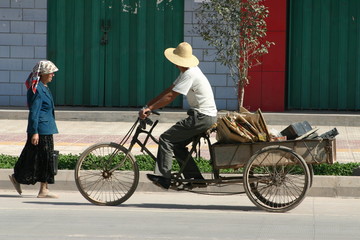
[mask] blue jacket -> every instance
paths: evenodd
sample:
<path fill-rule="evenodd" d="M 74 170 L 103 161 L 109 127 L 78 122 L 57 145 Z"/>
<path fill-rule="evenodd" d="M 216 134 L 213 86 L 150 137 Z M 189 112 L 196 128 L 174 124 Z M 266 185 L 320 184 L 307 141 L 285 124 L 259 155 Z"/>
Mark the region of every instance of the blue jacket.
<path fill-rule="evenodd" d="M 38 133 L 40 135 L 51 135 L 59 132 L 58 131 L 55 121 L 54 102 L 50 90 L 40 81 L 37 86 L 37 90 L 34 95 L 30 87 L 27 93 L 27 99 L 29 110 L 28 122 L 27 133 L 30 134 L 34 134 Z"/>

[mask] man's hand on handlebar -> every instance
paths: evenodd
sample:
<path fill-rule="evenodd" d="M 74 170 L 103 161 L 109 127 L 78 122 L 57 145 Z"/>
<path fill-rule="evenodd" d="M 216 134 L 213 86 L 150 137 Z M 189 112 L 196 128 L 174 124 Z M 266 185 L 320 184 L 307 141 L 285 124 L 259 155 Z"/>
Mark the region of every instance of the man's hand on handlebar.
<path fill-rule="evenodd" d="M 144 119 L 148 117 L 151 113 L 151 109 L 150 109 L 146 106 L 144 107 L 140 110 L 138 114 L 139 114 L 139 118 L 142 119 Z"/>
<path fill-rule="evenodd" d="M 157 114 L 155 115 L 160 115 L 160 113 L 154 110 L 151 110 L 147 105 L 145 106 L 140 110 L 138 114 L 140 119 L 142 119 L 142 120 L 146 118 L 152 113 Z"/>

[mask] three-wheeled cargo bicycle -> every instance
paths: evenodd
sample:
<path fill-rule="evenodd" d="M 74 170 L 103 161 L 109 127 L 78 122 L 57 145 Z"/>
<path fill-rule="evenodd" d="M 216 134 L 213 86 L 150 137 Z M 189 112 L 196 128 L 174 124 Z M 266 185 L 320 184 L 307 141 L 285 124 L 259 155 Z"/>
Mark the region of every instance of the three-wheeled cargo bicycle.
<path fill-rule="evenodd" d="M 313 178 L 313 169 L 312 164 L 325 163 L 333 164 L 336 157 L 336 143 L 335 138 L 327 139 L 306 139 L 275 142 L 262 142 L 229 144 L 211 143 L 209 134 L 217 129 L 212 129 L 195 137 L 190 147 L 189 155 L 178 172 L 172 174 L 170 189 L 181 191 L 187 191 L 198 192 L 190 187 L 186 187 L 200 183 L 207 188 L 200 188 L 199 193 L 218 194 L 220 189 L 233 184 L 242 185 L 244 190 L 235 193 L 246 193 L 250 200 L 261 209 L 272 212 L 285 212 L 294 208 L 302 202 L 312 184 Z M 94 204 L 111 206 L 121 204 L 131 197 L 138 185 L 140 176 L 138 164 L 132 152 L 135 145 L 139 145 L 142 151 L 153 159 L 156 159 L 152 152 L 147 148 L 147 144 L 151 141 L 158 143 L 157 138 L 153 136 L 153 131 L 158 123 L 147 118 L 143 120 L 138 119 L 120 143 L 109 142 L 96 144 L 87 148 L 80 156 L 75 167 L 75 179 L 78 190 L 87 200 Z M 209 153 L 209 163 L 212 169 L 211 173 L 206 175 L 204 180 L 184 179 L 182 173 L 187 160 L 199 151 L 200 143 L 206 143 Z M 223 169 L 234 170 L 223 173 Z M 123 146 L 130 140 L 129 147 Z"/>

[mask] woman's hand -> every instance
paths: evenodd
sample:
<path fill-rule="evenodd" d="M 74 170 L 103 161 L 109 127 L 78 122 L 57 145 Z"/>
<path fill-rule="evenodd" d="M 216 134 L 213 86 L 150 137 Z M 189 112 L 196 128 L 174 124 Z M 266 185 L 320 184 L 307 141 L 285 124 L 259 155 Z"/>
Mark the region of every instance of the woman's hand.
<path fill-rule="evenodd" d="M 31 143 L 36 146 L 37 144 L 38 146 L 39 140 L 39 134 L 33 134 L 32 138 L 31 139 Z"/>

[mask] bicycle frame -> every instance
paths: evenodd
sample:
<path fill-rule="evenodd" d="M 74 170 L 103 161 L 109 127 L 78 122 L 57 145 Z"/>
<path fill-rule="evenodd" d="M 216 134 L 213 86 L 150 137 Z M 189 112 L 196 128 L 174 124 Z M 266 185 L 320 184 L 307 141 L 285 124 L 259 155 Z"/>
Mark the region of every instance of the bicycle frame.
<path fill-rule="evenodd" d="M 145 120 L 137 119 L 137 120 L 119 144 L 121 145 L 125 144 L 132 134 L 134 130 L 136 125 L 137 125 L 135 133 L 132 138 L 130 145 L 126 154 L 123 161 L 118 164 L 109 171 L 110 173 L 114 171 L 118 168 L 122 166 L 123 163 L 128 156 L 131 152 L 136 143 L 137 144 L 141 147 L 141 152 L 145 152 L 156 162 L 156 158 L 148 148 L 146 148 L 146 144 L 150 138 L 156 143 L 158 144 L 158 140 L 151 134 L 158 122 L 158 120 L 156 120 L 154 124 L 150 119 L 147 119 L 147 122 Z M 143 133 L 147 134 L 146 138 L 144 142 L 141 142 L 138 137 Z M 150 121 L 152 126 L 150 130 L 146 132 L 145 128 L 147 123 L 148 123 L 149 125 Z M 118 151 L 112 152 L 112 156 L 116 156 L 117 152 Z M 108 161 L 112 161 L 112 157 L 109 157 Z"/>
<path fill-rule="evenodd" d="M 156 120 L 152 125 L 149 131 L 145 130 L 144 126 L 141 125 L 141 122 L 137 127 L 135 133 L 132 138 L 129 148 L 128 149 L 130 153 L 135 145 L 136 144 L 138 144 L 141 148 L 141 152 L 145 152 L 144 151 L 155 161 L 156 161 L 156 157 L 154 155 L 146 146 L 147 143 L 150 137 L 156 144 L 159 144 L 159 142 L 152 134 L 152 132 L 155 127 L 158 123 L 160 121 Z M 145 134 L 147 135 L 144 141 L 143 142 L 139 140 L 139 135 L 141 134 Z"/>
<path fill-rule="evenodd" d="M 197 150 L 201 151 L 200 150 L 201 139 L 204 139 L 206 144 L 208 145 L 208 150 L 210 154 L 210 163 L 213 164 L 213 150 L 212 152 L 210 137 L 208 131 L 198 135 L 194 137 L 191 146 L 191 148 L 179 171 L 172 174 L 172 178 L 175 182 L 182 183 L 205 183 L 211 181 L 212 183 L 215 179 L 219 179 L 219 171 L 212 168 L 213 170 L 214 178 L 210 180 L 208 179 L 202 180 L 186 179 L 182 179 L 181 175 L 185 169 L 186 165 L 195 152 L 199 157 L 201 153 L 196 153 Z M 159 144 L 158 139 L 153 136 L 152 133 L 159 121 L 157 120 L 153 123 L 151 120 L 147 119 L 147 124 L 152 126 L 149 130 L 145 130 L 146 123 L 141 121 L 145 120 L 139 120 L 134 124 L 138 124 L 135 132 L 131 140 L 130 145 L 128 149 L 129 153 L 131 152 L 136 143 L 138 145 L 142 148 L 140 151 L 147 154 L 156 162 L 156 158 L 154 155 L 146 146 L 150 138 L 152 140 L 157 144 Z M 143 141 L 138 138 L 142 134 L 147 135 Z M 131 135 L 134 129 L 133 127 L 127 135 L 129 134 Z M 121 143 L 122 145 L 124 142 L 124 138 Z"/>
<path fill-rule="evenodd" d="M 241 176 L 224 177 L 219 175 L 219 170 L 214 168 L 213 163 L 214 156 L 212 148 L 210 139 L 209 132 L 204 132 L 194 137 L 191 146 L 189 153 L 183 163 L 178 172 L 172 173 L 172 181 L 174 186 L 177 187 L 183 184 L 190 183 L 222 184 L 237 183 L 243 183 L 243 177 Z M 213 177 L 209 179 L 205 179 L 201 180 L 197 179 L 183 179 L 182 174 L 186 166 L 186 165 L 194 153 L 198 150 L 200 151 L 201 138 L 202 140 L 203 138 L 208 146 L 208 150 L 210 154 L 210 163 L 212 167 L 212 173 Z M 120 143 L 122 145 L 127 142 L 130 137 L 135 129 L 135 125 L 137 125 L 136 130 L 134 134 L 131 139 L 130 145 L 128 149 L 128 154 L 130 154 L 135 144 L 139 145 L 141 148 L 141 152 L 145 152 L 147 154 L 156 162 L 156 158 L 152 152 L 145 146 L 151 138 L 156 144 L 160 144 L 159 143 L 158 139 L 153 136 L 152 133 L 159 121 L 157 119 L 154 123 L 148 118 L 144 120 L 138 119 L 128 133 Z M 146 138 L 142 141 L 138 138 L 142 134 L 146 134 Z M 151 126 L 150 130 L 146 130 L 146 124 Z"/>

